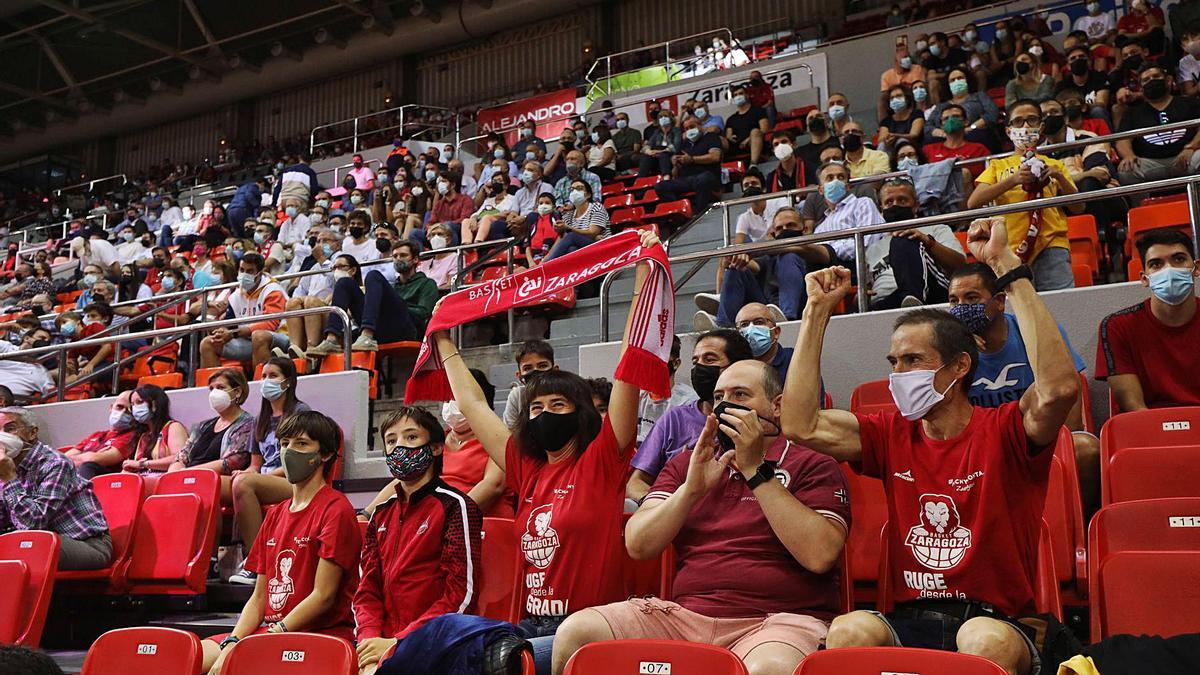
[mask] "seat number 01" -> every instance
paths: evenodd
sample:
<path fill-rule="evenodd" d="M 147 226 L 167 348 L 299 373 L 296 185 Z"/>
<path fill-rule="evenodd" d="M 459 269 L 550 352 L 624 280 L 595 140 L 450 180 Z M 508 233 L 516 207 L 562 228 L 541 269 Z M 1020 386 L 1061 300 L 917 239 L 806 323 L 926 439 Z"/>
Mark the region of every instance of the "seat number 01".
<path fill-rule="evenodd" d="M 672 672 L 671 663 L 665 662 L 640 662 L 638 675 L 671 675 Z"/>
<path fill-rule="evenodd" d="M 297 650 L 289 650 L 287 651 L 283 651 L 282 656 L 282 662 L 303 662 L 305 659 L 305 652 Z"/>

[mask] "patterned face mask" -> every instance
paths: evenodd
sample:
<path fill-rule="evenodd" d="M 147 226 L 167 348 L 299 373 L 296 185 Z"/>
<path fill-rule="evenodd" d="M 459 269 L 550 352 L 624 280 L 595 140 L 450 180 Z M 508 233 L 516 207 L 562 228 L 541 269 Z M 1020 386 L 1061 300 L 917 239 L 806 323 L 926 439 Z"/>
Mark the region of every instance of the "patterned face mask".
<path fill-rule="evenodd" d="M 385 454 L 385 462 L 392 475 L 400 481 L 412 480 L 421 476 L 432 465 L 434 457 L 431 446 L 427 443 L 421 446 L 412 447 L 400 445 L 395 446 Z"/>

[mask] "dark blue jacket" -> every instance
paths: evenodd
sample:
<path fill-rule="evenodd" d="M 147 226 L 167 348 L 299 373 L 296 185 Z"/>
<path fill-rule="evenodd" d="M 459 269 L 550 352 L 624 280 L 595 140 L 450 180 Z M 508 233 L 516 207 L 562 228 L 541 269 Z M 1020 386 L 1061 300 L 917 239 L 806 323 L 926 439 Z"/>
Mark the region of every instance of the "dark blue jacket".
<path fill-rule="evenodd" d="M 454 614 L 445 614 L 430 621 L 398 642 L 394 655 L 380 664 L 377 675 L 426 675 L 432 673 L 443 675 L 477 675 L 481 671 L 485 646 L 504 635 L 517 635 L 517 628 L 509 623 L 472 615 Z"/>

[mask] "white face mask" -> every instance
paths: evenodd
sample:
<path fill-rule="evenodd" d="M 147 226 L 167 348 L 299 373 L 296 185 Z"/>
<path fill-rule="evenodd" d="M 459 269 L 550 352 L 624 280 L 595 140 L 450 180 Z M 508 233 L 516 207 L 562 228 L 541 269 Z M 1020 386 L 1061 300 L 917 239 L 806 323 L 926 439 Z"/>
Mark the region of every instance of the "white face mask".
<path fill-rule="evenodd" d="M 943 393 L 937 391 L 934 384 L 935 375 L 941 368 L 934 370 L 916 370 L 898 373 L 890 373 L 889 378 L 889 389 L 900 413 L 910 422 L 923 418 L 935 405 L 943 400 L 945 395 L 957 381 L 956 378 Z"/>
<path fill-rule="evenodd" d="M 350 273 L 345 270 L 334 270 L 333 275 L 333 279 L 341 279 L 350 277 Z"/>
<path fill-rule="evenodd" d="M 791 145 L 787 143 L 781 143 L 775 146 L 774 151 L 775 156 L 781 161 L 782 161 L 792 156 L 794 151 Z"/>
<path fill-rule="evenodd" d="M 420 197 L 423 193 L 423 188 L 420 186 L 415 186 L 411 188 L 410 193 L 415 197 Z"/>
<path fill-rule="evenodd" d="M 210 407 L 219 414 L 224 411 L 232 405 L 232 398 L 226 391 L 218 389 L 210 389 L 208 396 Z"/>
<path fill-rule="evenodd" d="M 3 448 L 9 458 L 15 461 L 19 458 L 24 451 L 25 447 L 25 441 L 17 435 L 7 432 L 0 431 L 0 448 Z"/>
<path fill-rule="evenodd" d="M 443 235 L 435 235 L 429 238 L 430 245 L 432 249 L 438 249 L 445 248 L 448 243 L 448 239 Z"/>
<path fill-rule="evenodd" d="M 442 410 L 442 418 L 449 427 L 456 430 L 464 428 L 467 424 L 466 416 L 460 410 L 456 401 L 452 400 L 444 403 Z"/>
<path fill-rule="evenodd" d="M 547 215 L 552 212 L 554 207 L 551 204 L 539 203 L 536 208 L 537 212 L 541 215 Z"/>

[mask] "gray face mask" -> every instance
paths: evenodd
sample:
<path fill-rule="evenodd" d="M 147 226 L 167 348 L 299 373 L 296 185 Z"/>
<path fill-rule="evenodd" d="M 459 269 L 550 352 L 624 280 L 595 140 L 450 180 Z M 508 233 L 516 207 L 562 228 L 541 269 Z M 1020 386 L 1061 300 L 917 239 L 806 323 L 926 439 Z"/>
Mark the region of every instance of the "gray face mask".
<path fill-rule="evenodd" d="M 308 479 L 321 465 L 320 453 L 304 453 L 285 447 L 281 449 L 281 463 L 287 480 L 292 484 L 298 484 Z"/>

